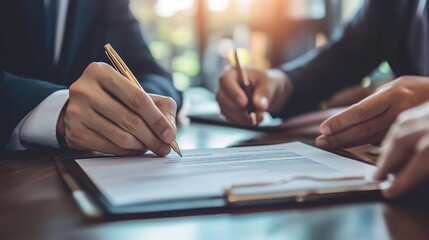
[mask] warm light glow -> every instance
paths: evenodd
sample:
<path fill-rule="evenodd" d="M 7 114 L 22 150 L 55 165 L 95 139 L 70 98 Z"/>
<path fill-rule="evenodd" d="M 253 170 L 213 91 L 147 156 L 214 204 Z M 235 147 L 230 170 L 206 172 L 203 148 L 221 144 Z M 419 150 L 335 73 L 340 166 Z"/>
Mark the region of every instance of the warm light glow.
<path fill-rule="evenodd" d="M 328 39 L 327 39 L 326 35 L 320 32 L 318 33 L 317 33 L 315 41 L 315 47 L 318 48 L 323 46 L 327 44 L 328 43 Z"/>
<path fill-rule="evenodd" d="M 241 65 L 244 66 L 245 66 L 250 64 L 250 51 L 247 49 L 243 48 L 239 48 L 238 47 L 237 52 Z M 235 65 L 236 65 L 235 57 L 234 52 L 233 50 L 229 52 L 228 59 L 229 57 L 229 62 Z"/>
<path fill-rule="evenodd" d="M 230 1 L 228 0 L 208 0 L 208 7 L 210 11 L 216 12 L 220 12 L 224 11 L 228 8 Z"/>
<path fill-rule="evenodd" d="M 162 17 L 171 17 L 173 16 L 180 11 L 187 10 L 191 9 L 194 5 L 195 4 L 195 0 L 179 0 L 175 1 L 167 0 L 158 0 L 155 5 L 154 9 L 157 14 Z"/>
<path fill-rule="evenodd" d="M 286 10 L 286 14 L 290 17 L 294 19 L 321 19 L 325 16 L 326 12 L 325 0 L 289 0 L 288 8 Z"/>

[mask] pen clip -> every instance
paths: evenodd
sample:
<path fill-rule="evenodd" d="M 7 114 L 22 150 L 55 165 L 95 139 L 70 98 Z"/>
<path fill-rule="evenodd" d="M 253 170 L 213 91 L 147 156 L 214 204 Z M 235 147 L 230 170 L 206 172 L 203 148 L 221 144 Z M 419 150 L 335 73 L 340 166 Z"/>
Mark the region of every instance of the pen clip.
<path fill-rule="evenodd" d="M 115 60 L 114 62 L 108 51 L 106 50 L 105 52 L 107 56 L 111 62 L 113 66 L 116 70 L 116 72 L 117 70 L 120 74 L 121 72 L 115 62 Z"/>
<path fill-rule="evenodd" d="M 141 89 L 144 90 L 138 81 L 129 69 L 128 67 L 122 59 L 108 42 L 104 47 L 105 48 L 105 52 L 107 55 L 109 59 L 117 70 L 124 76 L 129 80 L 131 81 Z"/>

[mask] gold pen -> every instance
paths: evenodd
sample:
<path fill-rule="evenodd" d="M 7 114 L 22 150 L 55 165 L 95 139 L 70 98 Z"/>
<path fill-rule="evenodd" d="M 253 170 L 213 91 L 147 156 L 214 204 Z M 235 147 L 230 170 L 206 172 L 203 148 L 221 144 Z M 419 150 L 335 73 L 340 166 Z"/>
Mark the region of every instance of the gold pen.
<path fill-rule="evenodd" d="M 248 113 L 251 121 L 252 121 L 253 126 L 257 126 L 257 117 L 255 112 L 255 108 L 253 104 L 252 97 L 252 88 L 251 88 L 248 74 L 246 70 L 243 70 L 243 68 L 241 60 L 238 54 L 238 49 L 234 49 L 234 57 L 236 68 L 237 74 L 243 89 L 245 92 L 248 99 L 247 110 Z"/>
<path fill-rule="evenodd" d="M 143 90 L 143 88 L 122 59 L 120 57 L 117 53 L 109 43 L 108 43 L 103 47 L 105 48 L 105 52 L 112 63 L 115 69 L 133 83 L 141 89 Z M 181 154 L 180 148 L 175 140 L 170 144 L 170 145 L 173 150 L 181 157 L 182 157 L 182 152 Z"/>

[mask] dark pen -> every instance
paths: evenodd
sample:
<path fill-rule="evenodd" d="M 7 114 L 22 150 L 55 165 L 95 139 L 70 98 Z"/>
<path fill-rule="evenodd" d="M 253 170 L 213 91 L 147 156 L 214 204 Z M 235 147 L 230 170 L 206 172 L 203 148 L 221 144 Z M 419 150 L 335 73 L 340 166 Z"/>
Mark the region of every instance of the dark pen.
<path fill-rule="evenodd" d="M 237 49 L 234 49 L 234 56 L 236 65 L 236 69 L 240 83 L 240 84 L 245 92 L 248 99 L 247 110 L 247 111 L 252 122 L 253 126 L 257 126 L 257 119 L 255 111 L 255 108 L 252 100 L 253 92 L 250 84 L 249 77 L 246 70 L 243 70 L 243 69 Z"/>

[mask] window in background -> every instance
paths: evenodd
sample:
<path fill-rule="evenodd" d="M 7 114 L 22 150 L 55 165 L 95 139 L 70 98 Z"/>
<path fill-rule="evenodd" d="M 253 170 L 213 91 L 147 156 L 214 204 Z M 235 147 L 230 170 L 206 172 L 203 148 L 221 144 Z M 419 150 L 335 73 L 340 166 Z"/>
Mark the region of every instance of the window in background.
<path fill-rule="evenodd" d="M 228 64 L 227 57 L 233 46 L 248 48 L 252 66 L 264 69 L 276 66 L 283 62 L 291 60 L 316 47 L 325 44 L 329 39 L 334 28 L 342 24 L 346 20 L 351 18 L 362 5 L 364 0 L 213 0 L 131 0 L 131 8 L 136 17 L 140 22 L 147 42 L 155 58 L 162 66 L 173 74 L 175 86 L 180 90 L 184 90 L 192 86 L 202 86 L 214 91 L 217 87 L 218 77 L 223 68 Z"/>
<path fill-rule="evenodd" d="M 349 21 L 357 12 L 363 5 L 364 1 L 365 0 L 342 0 L 342 15 L 341 19 L 343 23 L 345 23 Z"/>
<path fill-rule="evenodd" d="M 232 46 L 243 47 L 249 49 L 250 62 L 252 66 L 263 69 L 277 66 L 286 61 L 296 58 L 316 46 L 317 33 L 323 32 L 325 36 L 329 34 L 330 22 L 327 14 L 330 1 L 325 0 L 224 0 L 222 11 L 218 11 L 213 7 L 220 0 L 206 0 L 208 9 L 206 16 L 208 33 L 203 61 L 203 85 L 209 89 L 213 90 L 217 88 L 219 74 L 227 62 L 227 55 Z"/>
<path fill-rule="evenodd" d="M 323 19 L 326 15 L 326 10 L 325 1 L 323 0 L 290 0 L 287 2 L 289 2 L 285 11 L 286 16 L 296 20 L 317 19 Z"/>
<path fill-rule="evenodd" d="M 204 71 L 202 76 L 204 80 L 203 86 L 213 90 L 217 88 L 217 78 L 227 64 L 228 66 L 228 55 L 233 47 L 242 47 L 249 50 L 250 62 L 252 66 L 265 69 L 271 66 L 268 56 L 270 49 L 270 39 L 271 31 L 270 27 L 274 9 L 278 1 L 254 0 L 223 0 L 222 9 L 216 7 L 222 1 L 216 0 L 207 0 L 206 13 L 208 37 L 207 35 L 204 51 L 203 66 Z"/>
<path fill-rule="evenodd" d="M 196 0 L 180 0 L 176 1 L 168 0 L 131 0 L 131 8 L 135 16 L 140 23 L 146 40 L 151 51 L 156 60 L 168 71 L 172 73 L 175 85 L 178 89 L 183 90 L 198 84 L 199 75 L 201 67 L 197 45 L 194 21 L 196 6 Z"/>

